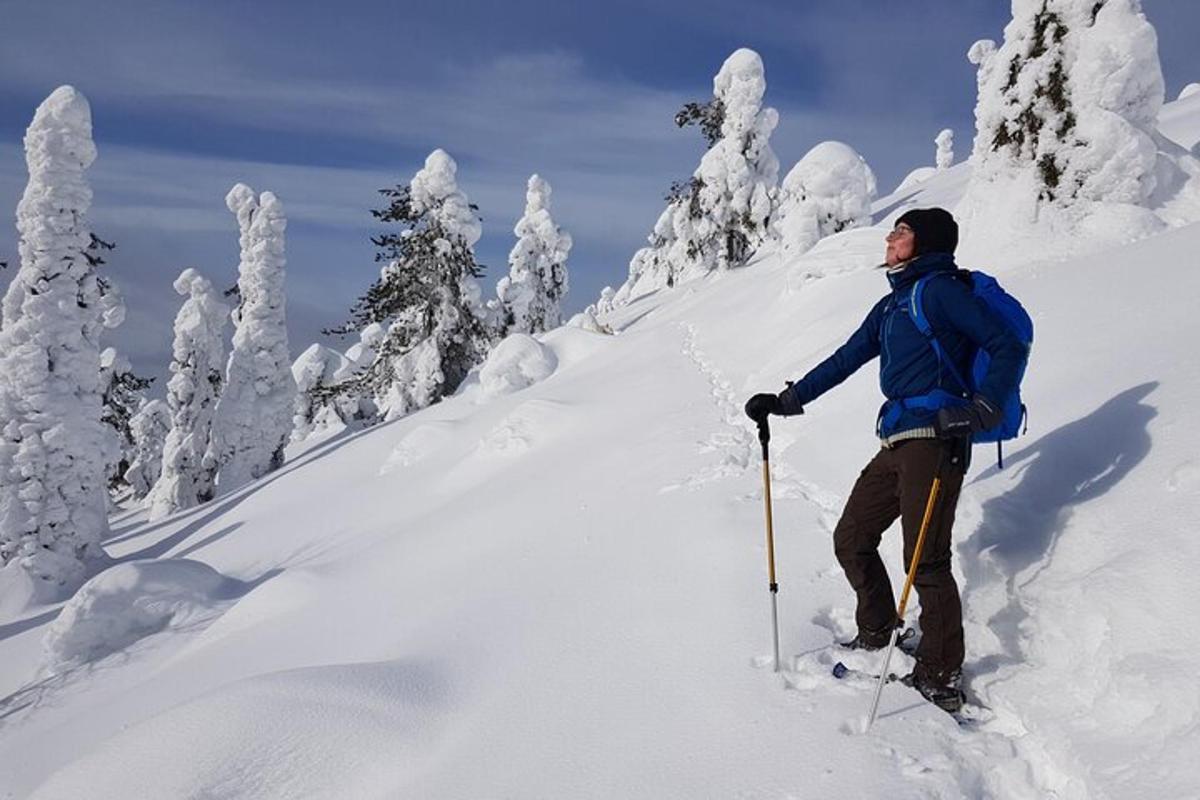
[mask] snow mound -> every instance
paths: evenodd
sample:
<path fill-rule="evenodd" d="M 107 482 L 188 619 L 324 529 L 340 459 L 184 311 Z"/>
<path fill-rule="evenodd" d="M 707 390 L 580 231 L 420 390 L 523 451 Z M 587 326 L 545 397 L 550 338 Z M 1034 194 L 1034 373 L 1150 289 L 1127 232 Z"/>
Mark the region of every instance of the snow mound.
<path fill-rule="evenodd" d="M 391 451 L 380 470 L 380 475 L 385 475 L 395 470 L 413 465 L 427 458 L 453 441 L 454 437 L 454 424 L 447 421 L 438 421 L 419 425 L 406 435 Z"/>
<path fill-rule="evenodd" d="M 54 674 L 79 665 L 95 661 L 126 648 L 141 639 L 164 630 L 183 628 L 210 615 L 216 605 L 235 596 L 241 584 L 222 575 L 201 562 L 183 559 L 170 559 L 155 561 L 137 561 L 114 566 L 88 581 L 65 605 L 43 640 L 43 668 L 45 673 Z"/>
<path fill-rule="evenodd" d="M 905 191 L 927 180 L 938 173 L 937 167 L 923 166 L 915 169 L 910 172 L 893 191 L 893 194 Z"/>
<path fill-rule="evenodd" d="M 403 790 L 425 770 L 449 693 L 445 677 L 430 667 L 392 662 L 309 667 L 272 673 L 238 681 L 127 729 L 96 750 L 53 775 L 32 795 L 40 800 L 57 798 L 184 797 L 266 797 L 279 798 L 392 797 L 406 794 Z"/>
<path fill-rule="evenodd" d="M 877 184 L 874 174 L 861 156 L 850 146 L 838 141 L 825 141 L 814 146 L 789 172 L 780 185 L 778 219 L 775 224 L 784 257 L 795 257 L 810 249 L 822 238 L 850 228 L 871 224 L 871 204 L 877 194 Z"/>
<path fill-rule="evenodd" d="M 1180 92 L 1177 99 L 1182 100 L 1186 99 L 1200 92 L 1200 83 L 1193 82 L 1184 87 Z"/>
<path fill-rule="evenodd" d="M 558 363 L 553 351 L 529 335 L 519 333 L 511 335 L 499 343 L 491 352 L 479 372 L 480 389 L 479 400 L 484 401 L 521 390 L 550 376 L 556 369 Z"/>

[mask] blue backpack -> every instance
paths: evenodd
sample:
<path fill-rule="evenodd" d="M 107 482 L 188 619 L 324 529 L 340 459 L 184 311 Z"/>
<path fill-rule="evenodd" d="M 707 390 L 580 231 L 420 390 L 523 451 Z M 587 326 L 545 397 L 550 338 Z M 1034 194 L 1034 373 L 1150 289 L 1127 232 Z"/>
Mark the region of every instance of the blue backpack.
<path fill-rule="evenodd" d="M 1024 376 L 1029 351 L 1033 338 L 1033 325 L 1030 317 L 1019 301 L 1005 291 L 992 276 L 978 271 L 958 270 L 961 276 L 964 272 L 969 278 L 973 293 L 1026 347 L 1026 358 L 1020 365 L 1016 389 L 1007 397 L 999 399 L 1003 413 L 1002 422 L 994 428 L 974 435 L 973 443 L 996 441 L 999 466 L 1003 466 L 1000 442 L 1014 438 L 1021 432 L 1022 424 L 1027 419 L 1027 410 L 1020 397 L 1020 383 Z M 957 383 L 967 395 L 973 394 L 986 375 L 991 356 L 982 349 L 977 350 L 973 361 L 969 380 L 965 380 L 952 361 L 944 357 L 944 352 L 924 312 L 921 299 L 924 286 L 937 275 L 928 275 L 916 281 L 910 296 L 910 318 L 932 346 L 940 364 L 944 364 Z"/>

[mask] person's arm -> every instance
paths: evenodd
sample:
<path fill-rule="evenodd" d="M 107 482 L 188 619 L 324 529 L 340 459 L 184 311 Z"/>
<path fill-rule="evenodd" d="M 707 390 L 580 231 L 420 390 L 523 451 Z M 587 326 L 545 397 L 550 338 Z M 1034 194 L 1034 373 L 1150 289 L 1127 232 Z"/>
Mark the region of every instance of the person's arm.
<path fill-rule="evenodd" d="M 986 351 L 990 357 L 989 369 L 976 390 L 995 408 L 1018 387 L 1021 366 L 1027 355 L 1027 348 L 961 280 L 932 280 L 927 286 L 924 294 L 925 312 L 934 331 L 950 329 L 958 331 L 977 347 Z"/>
<path fill-rule="evenodd" d="M 861 325 L 840 348 L 779 395 L 782 413 L 801 413 L 802 407 L 844 381 L 861 367 L 880 353 L 880 329 L 886 297 L 873 307 Z"/>

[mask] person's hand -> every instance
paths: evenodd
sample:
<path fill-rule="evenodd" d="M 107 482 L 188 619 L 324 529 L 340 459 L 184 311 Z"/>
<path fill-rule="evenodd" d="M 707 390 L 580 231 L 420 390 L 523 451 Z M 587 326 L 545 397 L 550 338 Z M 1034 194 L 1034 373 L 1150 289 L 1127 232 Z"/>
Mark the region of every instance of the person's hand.
<path fill-rule="evenodd" d="M 1003 419 L 1002 411 L 981 395 L 976 394 L 969 405 L 951 407 L 939 409 L 934 426 L 936 435 L 943 438 L 967 437 L 973 434 L 988 430 L 1001 423 Z"/>
<path fill-rule="evenodd" d="M 770 414 L 778 414 L 780 410 L 780 403 L 778 395 L 767 393 L 760 393 L 750 397 L 745 406 L 745 413 L 754 421 L 760 424 L 764 422 Z"/>

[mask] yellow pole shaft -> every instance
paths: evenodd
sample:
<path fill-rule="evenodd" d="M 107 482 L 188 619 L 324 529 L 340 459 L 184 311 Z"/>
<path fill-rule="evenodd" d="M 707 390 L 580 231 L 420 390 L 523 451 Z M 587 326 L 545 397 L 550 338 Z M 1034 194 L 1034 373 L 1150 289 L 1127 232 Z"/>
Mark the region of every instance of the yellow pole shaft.
<path fill-rule="evenodd" d="M 924 544 L 940 490 L 940 476 L 935 476 L 928 499 L 912 558 L 898 606 L 897 615 L 898 621 L 903 621 L 909 596 L 915 577 L 915 573 L 919 564 Z"/>
<path fill-rule="evenodd" d="M 772 508 L 769 462 L 765 457 L 763 463 L 764 493 L 769 573 L 769 582 L 773 592 L 776 585 L 775 561 L 773 531 Z"/>

